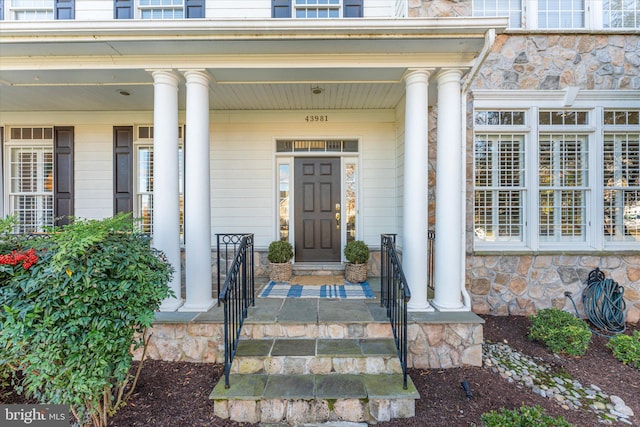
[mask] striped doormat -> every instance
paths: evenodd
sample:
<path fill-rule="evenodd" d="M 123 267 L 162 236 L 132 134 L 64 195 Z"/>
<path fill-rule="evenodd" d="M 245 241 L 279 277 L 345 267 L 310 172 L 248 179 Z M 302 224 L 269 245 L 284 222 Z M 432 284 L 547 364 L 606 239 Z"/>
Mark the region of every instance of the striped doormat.
<path fill-rule="evenodd" d="M 280 282 L 270 281 L 262 290 L 258 296 L 262 298 L 322 298 L 345 299 L 365 299 L 376 298 L 367 281 L 360 283 L 353 283 L 347 282 L 343 285 L 293 285 L 287 282 Z"/>

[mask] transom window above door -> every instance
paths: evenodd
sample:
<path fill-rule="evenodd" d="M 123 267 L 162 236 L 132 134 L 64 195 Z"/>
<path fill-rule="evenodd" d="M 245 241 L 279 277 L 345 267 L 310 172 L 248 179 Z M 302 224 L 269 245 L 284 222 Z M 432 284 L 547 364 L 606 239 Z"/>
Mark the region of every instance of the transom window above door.
<path fill-rule="evenodd" d="M 358 152 L 358 140 L 278 140 L 276 143 L 276 151 L 279 153 L 298 152 L 312 152 L 316 153 L 321 152 L 348 152 L 353 153 Z"/>

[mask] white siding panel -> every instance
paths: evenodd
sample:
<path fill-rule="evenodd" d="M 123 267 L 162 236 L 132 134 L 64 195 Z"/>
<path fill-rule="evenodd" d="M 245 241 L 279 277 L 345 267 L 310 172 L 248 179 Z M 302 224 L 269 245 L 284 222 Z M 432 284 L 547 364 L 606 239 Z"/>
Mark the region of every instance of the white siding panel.
<path fill-rule="evenodd" d="M 75 21 L 92 21 L 113 20 L 114 16 L 114 0 L 79 0 L 75 2 Z"/>
<path fill-rule="evenodd" d="M 75 178 L 75 216 L 83 218 L 98 219 L 113 216 L 113 174 L 112 170 L 113 146 L 113 126 L 90 124 L 79 124 L 74 126 L 75 146 L 75 164 L 74 168 Z"/>
<path fill-rule="evenodd" d="M 252 18 L 260 18 L 264 19 L 271 18 L 271 0 L 208 0 L 206 3 L 206 17 L 216 19 L 220 18 L 227 19 Z"/>

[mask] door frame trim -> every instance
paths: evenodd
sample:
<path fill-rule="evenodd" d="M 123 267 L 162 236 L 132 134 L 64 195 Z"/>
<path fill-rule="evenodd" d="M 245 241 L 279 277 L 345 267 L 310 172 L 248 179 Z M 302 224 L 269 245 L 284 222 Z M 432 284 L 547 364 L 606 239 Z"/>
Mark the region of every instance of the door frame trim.
<path fill-rule="evenodd" d="M 273 224 L 273 232 L 274 240 L 279 239 L 280 228 L 279 223 L 280 218 L 279 213 L 279 173 L 280 165 L 285 164 L 289 165 L 289 241 L 293 246 L 295 243 L 295 229 L 294 225 L 295 217 L 295 208 L 294 183 L 293 179 L 294 175 L 294 159 L 302 157 L 331 157 L 340 159 L 340 202 L 342 207 L 346 206 L 346 185 L 345 168 L 347 164 L 355 164 L 358 178 L 356 185 L 356 224 L 355 231 L 356 239 L 361 235 L 362 223 L 360 208 L 362 201 L 362 180 L 359 178 L 362 176 L 361 155 L 360 146 L 361 148 L 361 138 L 351 138 L 358 140 L 359 152 L 316 152 L 294 153 L 275 153 L 274 172 L 273 213 L 274 217 Z M 346 215 L 341 214 L 341 234 L 340 238 L 341 244 L 340 252 L 341 256 L 341 262 L 345 261 L 343 250 L 346 243 Z M 291 262 L 296 263 L 295 258 Z"/>

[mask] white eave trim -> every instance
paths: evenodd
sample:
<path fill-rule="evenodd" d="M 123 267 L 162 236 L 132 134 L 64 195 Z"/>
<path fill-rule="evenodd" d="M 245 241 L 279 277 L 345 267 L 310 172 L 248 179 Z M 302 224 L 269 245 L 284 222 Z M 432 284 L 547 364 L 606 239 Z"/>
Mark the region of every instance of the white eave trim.
<path fill-rule="evenodd" d="M 488 29 L 493 29 L 500 35 L 507 27 L 507 18 L 464 17 L 455 18 L 351 19 L 321 20 L 272 19 L 217 20 L 202 19 L 186 20 L 163 20 L 160 26 L 158 21 L 152 20 L 69 21 L 40 21 L 36 22 L 16 21 L 3 21 L 0 33 L 0 42 L 41 42 L 123 40 L 159 40 L 168 39 L 205 40 L 336 39 L 379 39 L 471 37 L 483 37 Z"/>
<path fill-rule="evenodd" d="M 575 92 L 573 87 L 560 90 L 509 90 L 475 89 L 470 91 L 473 95 L 475 108 L 510 108 L 524 108 L 532 103 L 543 108 L 565 108 L 568 91 Z M 623 107 L 640 108 L 640 90 L 588 90 L 580 89 L 575 93 L 571 93 L 572 100 L 571 107 L 578 108 L 592 108 L 596 101 L 606 102 L 609 106 L 619 105 Z"/>

